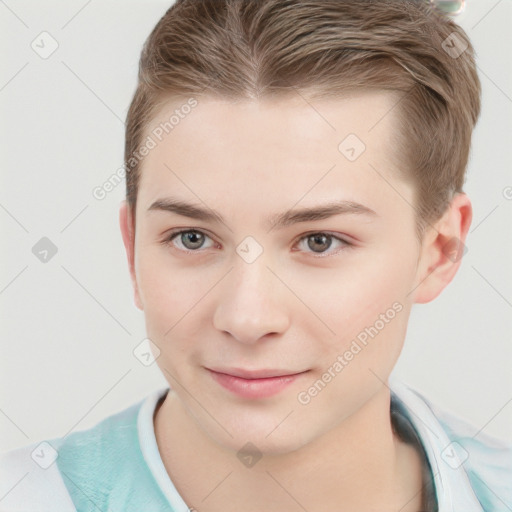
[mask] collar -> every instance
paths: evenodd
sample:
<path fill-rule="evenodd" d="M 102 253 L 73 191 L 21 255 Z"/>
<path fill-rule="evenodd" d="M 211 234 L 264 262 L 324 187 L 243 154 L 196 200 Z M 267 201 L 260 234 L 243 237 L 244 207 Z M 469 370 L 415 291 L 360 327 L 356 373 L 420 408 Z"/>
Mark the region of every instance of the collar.
<path fill-rule="evenodd" d="M 459 455 L 456 443 L 450 439 L 425 398 L 419 393 L 402 382 L 392 375 L 389 380 L 389 385 L 391 392 L 391 399 L 395 400 L 401 411 L 409 420 L 416 431 L 421 442 L 431 468 L 438 505 L 439 512 L 485 512 L 474 492 L 463 464 L 464 460 Z"/>
<path fill-rule="evenodd" d="M 139 436 L 139 442 L 142 453 L 146 463 L 157 483 L 161 491 L 169 503 L 173 512 L 190 512 L 191 509 L 187 506 L 183 499 L 175 487 L 166 470 L 161 457 L 156 440 L 153 418 L 158 402 L 166 395 L 170 388 L 164 387 L 153 392 L 144 400 L 138 414 L 137 425 Z"/>

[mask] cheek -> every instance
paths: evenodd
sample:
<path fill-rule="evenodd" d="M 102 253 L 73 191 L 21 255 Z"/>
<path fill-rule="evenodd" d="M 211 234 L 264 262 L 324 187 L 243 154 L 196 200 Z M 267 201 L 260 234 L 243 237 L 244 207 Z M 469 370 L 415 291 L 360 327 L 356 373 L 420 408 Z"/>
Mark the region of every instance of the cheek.
<path fill-rule="evenodd" d="M 171 362 L 187 355 L 191 357 L 198 352 L 200 340 L 204 338 L 205 325 L 211 320 L 212 310 L 209 306 L 209 291 L 219 279 L 218 270 L 212 269 L 203 272 L 196 266 L 190 265 L 186 267 L 161 250 L 150 247 L 140 252 L 137 271 L 137 280 L 140 294 L 143 304 L 147 335 L 160 349 L 162 357 L 157 360 L 171 369 Z"/>
<path fill-rule="evenodd" d="M 380 314 L 392 307 L 394 303 L 399 302 L 405 308 L 407 302 L 414 283 L 415 260 L 411 257 L 406 258 L 399 254 L 386 254 L 382 252 L 375 251 L 359 257 L 354 257 L 347 265 L 343 265 L 322 277 L 322 281 L 316 281 L 315 285 L 319 293 L 311 296 L 317 298 L 315 302 L 318 308 L 323 311 L 333 325 L 348 327 L 377 320 Z M 324 293 L 322 298 L 321 289 Z"/>
<path fill-rule="evenodd" d="M 148 331 L 150 330 L 160 338 L 174 325 L 179 325 L 179 321 L 190 307 L 188 303 L 193 303 L 194 290 L 198 290 L 197 285 L 190 276 L 186 276 L 171 265 L 171 260 L 165 257 L 163 251 L 144 248 L 139 254 L 137 265 L 137 280 L 139 292 L 143 305 Z"/>
<path fill-rule="evenodd" d="M 341 354 L 347 353 L 351 366 L 362 364 L 369 366 L 387 365 L 398 357 L 405 336 L 410 305 L 409 293 L 413 287 L 415 263 L 414 254 L 377 252 L 354 260 L 354 265 L 341 266 L 320 284 L 317 289 L 325 291 L 322 301 L 318 299 L 311 303 L 311 309 L 318 311 L 320 316 L 335 334 L 329 332 L 322 343 L 322 364 L 328 366 Z"/>

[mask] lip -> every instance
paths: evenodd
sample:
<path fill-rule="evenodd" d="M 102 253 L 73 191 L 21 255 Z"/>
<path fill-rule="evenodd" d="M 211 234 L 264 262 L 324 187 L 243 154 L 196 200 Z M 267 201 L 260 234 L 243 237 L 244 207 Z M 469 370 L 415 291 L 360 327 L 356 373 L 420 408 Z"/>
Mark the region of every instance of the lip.
<path fill-rule="evenodd" d="M 273 369 L 253 370 L 245 370 L 236 368 L 224 369 L 215 369 L 206 368 L 212 376 L 215 381 L 233 393 L 245 398 L 253 398 L 251 399 L 263 398 L 275 395 L 284 389 L 308 371 L 295 372 L 288 370 Z"/>
<path fill-rule="evenodd" d="M 247 370 L 238 368 L 207 368 L 211 371 L 245 379 L 258 379 L 289 376 L 303 373 L 302 371 L 297 372 L 292 370 L 276 369 Z"/>

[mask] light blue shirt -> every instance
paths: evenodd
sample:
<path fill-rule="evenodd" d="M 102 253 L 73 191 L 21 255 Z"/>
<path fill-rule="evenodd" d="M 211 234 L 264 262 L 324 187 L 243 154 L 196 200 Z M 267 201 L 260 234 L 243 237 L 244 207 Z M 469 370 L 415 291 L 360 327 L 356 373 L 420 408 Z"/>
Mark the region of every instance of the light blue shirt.
<path fill-rule="evenodd" d="M 0 512 L 108 512 L 170 512 L 186 512 L 190 510 L 176 489 L 164 467 L 155 438 L 153 416 L 158 401 L 169 391 L 167 387 L 155 391 L 143 400 L 120 412 L 106 418 L 91 429 L 74 432 L 66 437 L 31 444 L 0 455 Z M 392 401 L 413 426 L 421 442 L 432 472 L 439 512 L 512 512 L 512 445 L 485 435 L 467 422 L 434 406 L 421 394 L 392 377 L 389 382 Z"/>

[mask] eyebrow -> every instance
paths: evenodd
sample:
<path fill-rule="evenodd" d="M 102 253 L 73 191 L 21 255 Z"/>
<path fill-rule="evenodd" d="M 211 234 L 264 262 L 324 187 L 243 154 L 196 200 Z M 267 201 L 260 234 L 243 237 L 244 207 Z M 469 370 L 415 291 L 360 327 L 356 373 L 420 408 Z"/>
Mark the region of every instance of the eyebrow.
<path fill-rule="evenodd" d="M 378 217 L 377 213 L 370 208 L 362 204 L 353 201 L 341 200 L 337 200 L 321 205 L 289 210 L 280 214 L 270 216 L 266 220 L 271 229 L 281 229 L 294 224 L 302 222 L 321 220 L 329 218 L 336 215 L 345 214 L 351 214 L 364 215 L 374 217 Z M 208 208 L 204 208 L 196 204 L 193 204 L 171 197 L 156 200 L 150 206 L 147 211 L 161 211 L 173 213 L 198 220 L 207 221 L 225 224 L 224 218 L 216 211 Z"/>

